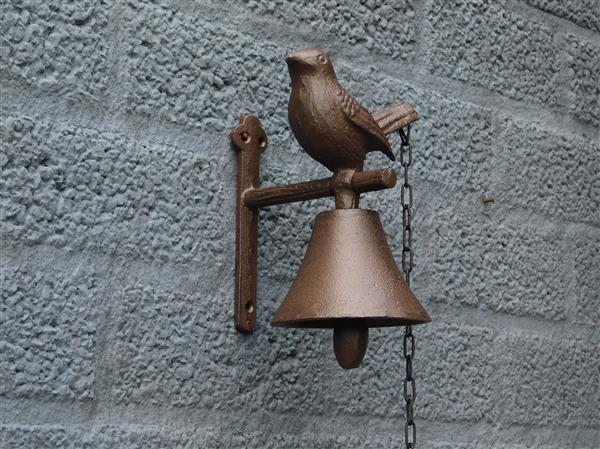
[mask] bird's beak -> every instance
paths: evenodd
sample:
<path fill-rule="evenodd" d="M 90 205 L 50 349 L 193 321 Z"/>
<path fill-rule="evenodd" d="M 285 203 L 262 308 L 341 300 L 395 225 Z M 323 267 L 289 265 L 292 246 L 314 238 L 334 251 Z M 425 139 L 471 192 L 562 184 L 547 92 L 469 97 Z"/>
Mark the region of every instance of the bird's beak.
<path fill-rule="evenodd" d="M 286 58 L 286 62 L 288 65 L 291 64 L 301 62 L 302 60 L 298 54 L 299 53 L 289 53 Z"/>

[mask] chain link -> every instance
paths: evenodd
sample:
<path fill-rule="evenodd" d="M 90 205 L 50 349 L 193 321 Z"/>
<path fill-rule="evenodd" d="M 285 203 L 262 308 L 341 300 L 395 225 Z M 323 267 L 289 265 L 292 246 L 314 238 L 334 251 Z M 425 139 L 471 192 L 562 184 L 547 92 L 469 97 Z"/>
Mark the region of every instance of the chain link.
<path fill-rule="evenodd" d="M 402 269 L 405 274 L 407 284 L 410 286 L 410 279 L 413 268 L 412 235 L 412 229 L 411 225 L 413 198 L 412 187 L 409 181 L 409 168 L 412 163 L 412 146 L 410 142 L 410 124 L 405 130 L 400 128 L 399 133 L 401 140 L 400 162 L 403 168 L 404 180 L 401 190 L 403 229 Z M 416 385 L 413 376 L 413 369 L 412 364 L 415 352 L 415 340 L 412 330 L 412 326 L 408 325 L 405 329 L 403 344 L 403 354 L 405 361 L 405 376 L 403 382 L 403 392 L 406 418 L 405 427 L 405 449 L 416 449 L 416 426 L 414 420 L 414 403 L 416 396 Z"/>

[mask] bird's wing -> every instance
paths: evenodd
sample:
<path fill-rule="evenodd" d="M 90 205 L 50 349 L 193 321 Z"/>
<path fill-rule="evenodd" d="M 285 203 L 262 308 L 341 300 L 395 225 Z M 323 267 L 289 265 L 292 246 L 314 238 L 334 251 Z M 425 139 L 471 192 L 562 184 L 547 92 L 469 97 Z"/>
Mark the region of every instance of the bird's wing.
<path fill-rule="evenodd" d="M 381 151 L 392 160 L 396 160 L 389 143 L 383 131 L 365 108 L 347 92 L 342 88 L 340 87 L 337 93 L 340 100 L 341 107 L 347 118 L 362 129 L 370 134 L 380 145 L 380 147 L 376 149 Z"/>
<path fill-rule="evenodd" d="M 386 135 L 388 135 L 400 129 L 405 127 L 414 121 L 418 120 L 418 116 L 414 108 L 409 103 L 401 101 L 372 114 L 373 118 Z"/>

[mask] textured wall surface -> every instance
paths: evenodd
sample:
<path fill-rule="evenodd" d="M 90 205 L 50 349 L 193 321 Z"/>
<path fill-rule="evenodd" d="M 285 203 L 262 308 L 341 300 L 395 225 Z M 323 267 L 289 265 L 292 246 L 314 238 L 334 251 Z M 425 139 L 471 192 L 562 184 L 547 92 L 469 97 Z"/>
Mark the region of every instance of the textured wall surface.
<path fill-rule="evenodd" d="M 334 362 L 330 332 L 272 329 L 268 323 L 301 262 L 316 212 L 333 207 L 330 199 L 264 209 L 260 216 L 258 332 L 248 337 L 233 330 L 235 160 L 228 133 L 243 112 L 260 115 L 271 141 L 263 160 L 263 178 L 266 185 L 323 176 L 327 173 L 300 151 L 287 125 L 288 74 L 283 58 L 287 50 L 308 46 L 323 47 L 332 53 L 341 83 L 372 111 L 401 98 L 412 102 L 422 117 L 414 129 L 415 250 L 416 268 L 412 286 L 435 320 L 429 325 L 416 328 L 419 448 L 437 449 L 599 449 L 600 443 L 600 4 L 597 0 L 348 0 L 80 0 L 4 0 L 0 3 L 1 165 L 0 442 L 1 449 L 118 448 L 403 448 L 401 329 L 374 329 L 363 368 L 345 372 Z M 364 206 L 381 211 L 386 232 L 397 259 L 401 249 L 399 188 L 364 196 Z M 379 155 L 369 156 L 369 168 L 391 165 Z"/>

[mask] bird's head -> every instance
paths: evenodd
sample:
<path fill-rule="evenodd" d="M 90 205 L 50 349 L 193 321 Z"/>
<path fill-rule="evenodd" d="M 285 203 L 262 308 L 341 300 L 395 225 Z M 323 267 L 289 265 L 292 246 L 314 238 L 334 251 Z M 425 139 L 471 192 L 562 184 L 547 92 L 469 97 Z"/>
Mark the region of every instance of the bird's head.
<path fill-rule="evenodd" d="M 286 60 L 292 81 L 293 80 L 298 77 L 317 76 L 325 76 L 332 75 L 335 77 L 334 69 L 328 54 L 318 49 L 310 48 L 306 48 L 288 54 Z"/>

